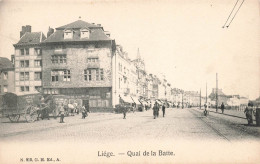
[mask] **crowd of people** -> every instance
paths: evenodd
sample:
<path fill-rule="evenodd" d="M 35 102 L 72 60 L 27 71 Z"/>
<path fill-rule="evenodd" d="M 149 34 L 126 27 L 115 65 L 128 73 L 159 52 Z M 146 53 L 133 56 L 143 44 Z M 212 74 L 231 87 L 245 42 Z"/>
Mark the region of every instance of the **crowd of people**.
<path fill-rule="evenodd" d="M 57 107 L 56 108 L 57 112 L 58 111 L 60 118 L 60 123 L 64 123 L 64 118 L 67 114 L 67 117 L 70 113 L 71 116 L 74 116 L 74 114 L 79 114 L 81 111 L 82 115 L 82 119 L 85 119 L 88 115 L 89 112 L 90 114 L 89 105 L 86 104 L 82 106 L 77 105 L 76 103 L 72 104 L 64 105 L 63 103 L 59 103 Z"/>
<path fill-rule="evenodd" d="M 81 111 L 82 115 L 82 119 L 85 119 L 88 115 L 89 112 L 90 114 L 89 105 L 87 104 L 81 106 L 76 103 L 64 105 L 63 103 L 59 103 L 56 107 L 55 111 L 57 112 L 58 110 L 58 114 L 60 117 L 60 123 L 64 123 L 64 117 L 69 115 L 74 116 L 74 113 L 79 114 Z M 248 105 L 245 109 L 244 112 L 245 114 L 249 125 L 253 124 L 253 116 L 256 116 L 256 112 L 253 108 L 253 104 L 252 103 L 248 103 Z M 159 112 L 161 107 L 162 112 L 162 116 L 165 117 L 166 105 L 167 104 L 160 104 L 157 102 L 156 101 L 152 107 L 153 113 L 153 118 L 155 119 L 159 117 Z M 128 111 L 129 113 L 129 106 L 128 106 L 122 101 L 120 101 L 120 103 L 119 107 L 121 111 L 123 114 L 123 119 L 126 119 L 126 115 Z M 206 102 L 204 105 L 204 109 L 203 113 L 206 117 L 209 113 L 208 106 Z M 225 106 L 223 102 L 222 103 L 220 107 L 222 114 L 224 114 Z M 132 105 L 131 108 L 134 113 L 135 111 L 136 105 Z M 44 100 L 42 97 L 41 102 L 42 102 L 41 105 L 44 106 Z M 148 106 L 145 105 L 144 108 L 147 112 L 148 109 Z M 216 112 L 218 112 L 218 109 L 216 109 Z M 48 119 L 50 118 L 48 117 L 47 117 Z"/>

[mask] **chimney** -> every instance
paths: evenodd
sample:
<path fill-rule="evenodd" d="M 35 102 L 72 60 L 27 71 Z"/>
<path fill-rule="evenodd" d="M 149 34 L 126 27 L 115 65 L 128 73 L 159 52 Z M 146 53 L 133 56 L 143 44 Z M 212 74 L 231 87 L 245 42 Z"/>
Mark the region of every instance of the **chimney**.
<path fill-rule="evenodd" d="M 27 32 L 31 32 L 31 26 L 29 25 L 25 25 L 27 26 L 22 26 L 22 31 L 20 31 L 20 38 Z"/>
<path fill-rule="evenodd" d="M 15 64 L 15 55 L 13 55 L 15 54 L 11 55 L 11 61 L 14 66 Z"/>
<path fill-rule="evenodd" d="M 26 25 L 26 32 L 32 33 L 31 32 L 31 26 L 30 25 Z"/>
<path fill-rule="evenodd" d="M 54 33 L 54 29 L 49 27 L 48 33 L 47 34 L 47 38 L 52 34 Z"/>
<path fill-rule="evenodd" d="M 26 31 L 26 27 L 24 26 L 22 26 L 22 31 L 20 31 L 20 38 L 24 35 Z"/>

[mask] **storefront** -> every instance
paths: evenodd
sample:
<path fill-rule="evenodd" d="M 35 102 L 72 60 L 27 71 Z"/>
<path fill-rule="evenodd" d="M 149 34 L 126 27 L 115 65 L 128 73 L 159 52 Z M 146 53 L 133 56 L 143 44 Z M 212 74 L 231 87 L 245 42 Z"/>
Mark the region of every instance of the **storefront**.
<path fill-rule="evenodd" d="M 80 106 L 86 105 L 89 106 L 90 111 L 101 111 L 112 110 L 112 105 L 111 88 L 103 87 L 105 88 L 70 88 L 50 89 L 45 89 L 46 94 L 47 93 L 55 95 L 54 96 L 55 102 L 56 104 L 61 103 L 65 104 L 64 105 L 77 103 Z M 59 94 L 51 93 L 48 93 L 54 90 L 58 90 Z"/>

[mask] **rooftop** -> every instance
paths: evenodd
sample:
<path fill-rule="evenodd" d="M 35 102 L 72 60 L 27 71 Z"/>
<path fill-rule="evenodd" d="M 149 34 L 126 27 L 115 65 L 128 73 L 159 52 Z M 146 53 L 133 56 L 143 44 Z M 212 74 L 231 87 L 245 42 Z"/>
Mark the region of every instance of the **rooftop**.
<path fill-rule="evenodd" d="M 34 44 L 38 44 L 47 38 L 45 36 L 42 32 L 26 32 L 20 39 L 17 44 L 14 45 L 19 45 Z"/>
<path fill-rule="evenodd" d="M 12 63 L 9 59 L 4 57 L 0 57 L 0 70 L 9 68 L 13 68 L 13 64 Z"/>
<path fill-rule="evenodd" d="M 70 39 L 64 39 L 64 31 L 62 30 L 57 30 L 44 41 L 45 43 L 56 42 L 63 42 L 80 41 L 93 41 L 108 40 L 112 40 L 108 37 L 107 37 L 103 30 L 99 29 L 92 29 L 89 35 L 89 38 L 81 38 L 80 35 L 80 31 L 78 30 L 74 31 L 73 29 L 73 37 Z"/>
<path fill-rule="evenodd" d="M 66 25 L 61 26 L 55 29 L 58 30 L 63 30 L 68 28 L 73 29 L 80 29 L 85 27 L 90 28 L 102 28 L 102 27 L 97 25 L 86 22 L 81 20 L 77 20 L 77 21 L 70 23 Z"/>

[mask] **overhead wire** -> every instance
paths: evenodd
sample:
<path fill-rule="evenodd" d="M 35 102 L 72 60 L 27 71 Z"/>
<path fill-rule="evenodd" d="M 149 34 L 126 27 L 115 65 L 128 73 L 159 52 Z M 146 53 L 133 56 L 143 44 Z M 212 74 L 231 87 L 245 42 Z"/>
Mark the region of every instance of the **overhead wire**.
<path fill-rule="evenodd" d="M 233 11 L 235 8 L 239 0 L 237 0 L 234 6 L 227 19 L 225 23 L 222 28 L 224 28 L 229 19 L 233 12 Z"/>
<path fill-rule="evenodd" d="M 226 27 L 228 28 L 237 14 L 243 4 L 245 0 L 243 0 L 235 14 L 229 23 Z"/>

